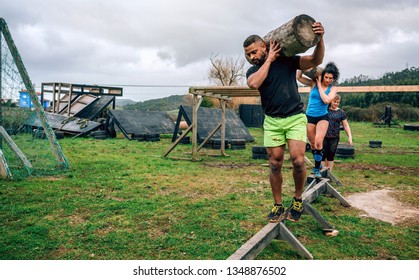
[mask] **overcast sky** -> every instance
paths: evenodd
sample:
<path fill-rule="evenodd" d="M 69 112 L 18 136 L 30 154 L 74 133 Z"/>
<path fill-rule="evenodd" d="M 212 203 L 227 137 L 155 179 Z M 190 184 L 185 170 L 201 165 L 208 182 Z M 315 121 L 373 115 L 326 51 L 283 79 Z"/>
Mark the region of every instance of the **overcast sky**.
<path fill-rule="evenodd" d="M 0 0 L 0 17 L 5 19 L 31 78 L 38 88 L 42 82 L 60 82 L 107 85 L 165 85 L 202 86 L 211 85 L 207 78 L 210 65 L 209 56 L 216 54 L 222 57 L 235 58 L 243 56 L 242 42 L 250 34 L 265 35 L 300 14 L 308 14 L 325 26 L 325 37 L 326 52 L 323 65 L 332 59 L 341 70 L 341 81 L 362 74 L 377 78 L 388 72 L 392 72 L 419 65 L 419 0 L 356 0 L 348 1 L 304 0 L 294 1 L 266 0 L 260 1 L 250 0 L 136 0 L 41 0 Z M 140 88 L 124 87 L 124 97 L 139 101 L 162 97 L 157 94 L 143 95 Z"/>

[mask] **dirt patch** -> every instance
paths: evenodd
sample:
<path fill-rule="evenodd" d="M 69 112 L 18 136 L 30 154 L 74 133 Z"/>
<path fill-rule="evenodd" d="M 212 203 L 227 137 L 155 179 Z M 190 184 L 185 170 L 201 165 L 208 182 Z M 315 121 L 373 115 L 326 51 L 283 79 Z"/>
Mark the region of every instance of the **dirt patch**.
<path fill-rule="evenodd" d="M 231 164 L 219 163 L 204 163 L 203 166 L 219 168 L 232 169 L 240 169 L 246 167 L 252 166 L 256 166 L 259 164 L 247 163 L 235 163 Z"/>
<path fill-rule="evenodd" d="M 419 216 L 419 210 L 412 206 L 403 203 L 395 199 L 391 195 L 392 191 L 384 189 L 382 190 L 376 190 L 365 193 L 359 193 L 351 195 L 347 197 L 348 202 L 354 207 L 366 212 L 365 216 L 371 217 L 380 220 L 390 223 L 393 225 L 400 224 L 412 219 L 417 220 Z"/>
<path fill-rule="evenodd" d="M 409 174 L 418 174 L 419 172 L 419 168 L 413 167 L 394 166 L 376 165 L 369 165 L 363 164 L 349 163 L 351 164 L 346 163 L 342 163 L 338 165 L 341 167 L 346 168 L 351 170 L 372 171 L 376 171 L 386 173 L 392 172 L 393 173 L 408 175 Z"/>

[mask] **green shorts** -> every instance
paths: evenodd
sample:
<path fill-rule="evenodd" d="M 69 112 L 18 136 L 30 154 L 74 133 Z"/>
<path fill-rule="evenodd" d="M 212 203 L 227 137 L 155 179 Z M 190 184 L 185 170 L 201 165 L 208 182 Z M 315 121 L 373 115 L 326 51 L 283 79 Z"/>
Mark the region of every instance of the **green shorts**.
<path fill-rule="evenodd" d="M 301 113 L 302 114 L 293 115 L 289 117 L 283 118 L 276 118 L 265 115 L 264 124 L 263 123 L 264 133 L 264 146 L 269 148 L 270 147 L 277 147 L 286 144 L 289 139 L 302 141 L 306 142 L 307 134 L 306 125 L 307 127 L 307 118 L 305 114 Z"/>

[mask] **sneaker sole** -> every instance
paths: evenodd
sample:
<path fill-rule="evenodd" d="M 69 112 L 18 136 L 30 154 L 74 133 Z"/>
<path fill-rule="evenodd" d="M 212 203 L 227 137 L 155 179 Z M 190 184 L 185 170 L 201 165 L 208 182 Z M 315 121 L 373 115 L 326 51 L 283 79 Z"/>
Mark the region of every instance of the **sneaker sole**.
<path fill-rule="evenodd" d="M 277 219 L 269 219 L 269 222 L 272 223 L 277 223 L 284 219 L 285 215 L 285 213 L 281 214 Z"/>
<path fill-rule="evenodd" d="M 292 218 L 290 212 L 287 217 L 287 220 L 289 220 L 293 222 L 297 222 L 301 219 L 300 218 L 298 219 L 294 219 Z"/>

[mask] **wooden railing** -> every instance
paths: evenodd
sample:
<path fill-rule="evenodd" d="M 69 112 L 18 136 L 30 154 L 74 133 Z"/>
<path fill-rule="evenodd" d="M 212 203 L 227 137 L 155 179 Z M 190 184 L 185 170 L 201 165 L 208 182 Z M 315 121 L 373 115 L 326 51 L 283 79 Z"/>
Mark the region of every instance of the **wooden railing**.
<path fill-rule="evenodd" d="M 198 93 L 206 93 L 207 97 L 209 94 L 230 97 L 234 97 L 259 96 L 258 90 L 247 88 L 249 87 L 237 86 L 215 86 L 211 87 L 190 87 L 189 93 L 193 94 Z M 337 91 L 340 93 L 355 93 L 378 92 L 419 92 L 419 85 L 391 85 L 387 86 L 337 86 Z M 308 87 L 299 87 L 299 93 L 308 93 L 311 89 Z"/>

